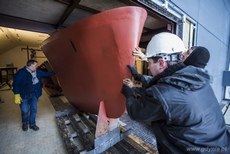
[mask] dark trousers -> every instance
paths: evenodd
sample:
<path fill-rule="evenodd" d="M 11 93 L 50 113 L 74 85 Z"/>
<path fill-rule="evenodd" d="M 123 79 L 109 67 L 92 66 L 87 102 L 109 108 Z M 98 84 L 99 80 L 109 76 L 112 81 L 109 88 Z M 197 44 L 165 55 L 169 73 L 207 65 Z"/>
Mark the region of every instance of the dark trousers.
<path fill-rule="evenodd" d="M 22 124 L 28 124 L 32 125 L 36 124 L 36 123 L 35 119 L 36 121 L 37 107 L 37 98 L 35 94 L 36 93 L 33 93 L 29 95 L 24 99 L 23 99 L 20 105 L 21 113 L 22 120 Z"/>

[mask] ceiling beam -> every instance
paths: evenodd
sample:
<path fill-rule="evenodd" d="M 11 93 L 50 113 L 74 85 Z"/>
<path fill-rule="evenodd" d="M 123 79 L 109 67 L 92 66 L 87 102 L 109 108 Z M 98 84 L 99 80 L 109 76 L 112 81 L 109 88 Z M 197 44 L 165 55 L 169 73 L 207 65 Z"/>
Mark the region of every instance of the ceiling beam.
<path fill-rule="evenodd" d="M 89 12 L 96 14 L 102 12 L 95 9 L 91 8 L 90 8 L 86 6 L 80 5 L 80 4 L 76 6 L 76 8 Z"/>
<path fill-rule="evenodd" d="M 22 18 L 15 17 L 7 15 L 1 14 L 0 15 L 0 26 L 5 27 L 18 29 L 31 31 L 44 33 L 48 33 L 48 34 L 52 32 L 56 31 L 55 25 L 53 25 L 36 21 L 29 20 Z"/>
<path fill-rule="evenodd" d="M 62 25 L 73 11 L 76 7 L 76 6 L 80 4 L 78 3 L 82 0 L 73 0 L 71 5 L 69 5 L 61 17 L 56 25 L 56 27 L 57 29 L 62 26 Z"/>

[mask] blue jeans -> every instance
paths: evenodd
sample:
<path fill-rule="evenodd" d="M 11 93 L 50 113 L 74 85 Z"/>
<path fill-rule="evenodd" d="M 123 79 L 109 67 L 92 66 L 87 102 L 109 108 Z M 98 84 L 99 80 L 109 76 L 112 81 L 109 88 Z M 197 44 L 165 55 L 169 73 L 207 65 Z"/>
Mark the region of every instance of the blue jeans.
<path fill-rule="evenodd" d="M 20 105 L 22 120 L 22 124 L 28 124 L 32 125 L 36 124 L 35 118 L 36 120 L 37 106 L 37 98 L 35 94 L 36 93 L 31 93 L 33 94 L 29 94 L 25 99 L 23 99 Z"/>

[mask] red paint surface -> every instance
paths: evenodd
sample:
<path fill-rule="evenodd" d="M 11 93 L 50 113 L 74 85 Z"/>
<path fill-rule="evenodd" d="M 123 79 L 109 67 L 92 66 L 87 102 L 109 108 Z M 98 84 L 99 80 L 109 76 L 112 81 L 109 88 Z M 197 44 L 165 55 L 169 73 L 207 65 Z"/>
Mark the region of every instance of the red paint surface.
<path fill-rule="evenodd" d="M 147 14 L 145 10 L 139 7 L 127 6 L 129 7 L 122 7 L 100 13 L 75 23 L 66 28 L 61 30 L 53 35 L 42 43 L 42 48 L 54 71 L 55 71 L 65 96 L 72 105 L 81 110 L 95 114 L 98 114 L 99 106 L 101 101 L 104 101 L 107 116 L 111 118 L 118 118 L 125 112 L 125 97 L 120 93 L 122 85 L 122 80 L 125 78 L 131 78 L 131 75 L 127 68 L 127 64 L 134 65 L 135 60 L 132 54 L 133 49 L 138 46 L 143 27 Z"/>

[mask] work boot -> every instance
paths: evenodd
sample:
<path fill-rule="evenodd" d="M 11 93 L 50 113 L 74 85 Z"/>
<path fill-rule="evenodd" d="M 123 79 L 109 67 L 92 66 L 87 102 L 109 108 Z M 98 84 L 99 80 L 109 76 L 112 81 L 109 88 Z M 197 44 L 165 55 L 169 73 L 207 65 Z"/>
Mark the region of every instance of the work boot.
<path fill-rule="evenodd" d="M 30 125 L 30 129 L 33 129 L 34 131 L 38 131 L 39 129 L 38 125 L 37 127 L 36 124 L 33 125 Z"/>
<path fill-rule="evenodd" d="M 22 126 L 22 130 L 25 131 L 29 130 L 28 129 L 28 124 L 23 124 Z"/>

